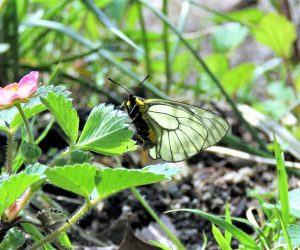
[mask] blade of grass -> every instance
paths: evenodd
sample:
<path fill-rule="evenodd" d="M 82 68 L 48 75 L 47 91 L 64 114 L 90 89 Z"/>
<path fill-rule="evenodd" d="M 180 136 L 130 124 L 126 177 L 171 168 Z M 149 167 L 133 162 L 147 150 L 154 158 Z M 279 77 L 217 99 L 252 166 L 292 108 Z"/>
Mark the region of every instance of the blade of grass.
<path fill-rule="evenodd" d="M 142 41 L 144 47 L 145 55 L 145 59 L 147 74 L 145 75 L 152 75 L 152 69 L 151 65 L 150 52 L 149 48 L 148 43 L 147 33 L 145 24 L 143 14 L 141 3 L 137 2 L 136 2 L 138 10 L 139 16 L 139 21 L 141 29 L 141 33 Z"/>
<path fill-rule="evenodd" d="M 230 212 L 228 201 L 229 200 L 226 200 L 225 213 L 225 221 L 229 223 L 229 224 L 233 224 L 232 223 Z M 229 246 L 231 245 L 232 235 L 229 231 L 225 230 L 225 239 Z"/>
<path fill-rule="evenodd" d="M 287 225 L 284 221 L 282 214 L 282 212 L 281 214 L 277 207 L 276 206 L 276 210 L 277 210 L 280 221 L 281 228 L 287 245 L 287 249 L 289 250 L 293 250 L 293 249 L 290 237 L 287 230 Z"/>
<path fill-rule="evenodd" d="M 241 25 L 248 27 L 250 26 L 246 24 L 227 15 L 221 12 L 217 11 L 214 9 L 207 7 L 206 5 L 199 2 L 197 2 L 193 0 L 189 0 L 189 2 L 193 5 L 201 8 L 211 13 L 212 13 L 217 16 L 222 18 L 227 21 L 231 22 L 235 22 L 240 24 Z"/>
<path fill-rule="evenodd" d="M 278 185 L 278 194 L 281 206 L 282 215 L 282 219 L 285 225 L 289 225 L 289 212 L 288 185 L 288 181 L 285 166 L 283 155 L 283 154 L 277 141 L 275 134 L 273 134 L 274 140 L 274 146 L 276 162 L 277 169 Z"/>
<path fill-rule="evenodd" d="M 46 64 L 41 65 L 40 67 L 44 67 L 47 68 L 53 65 L 64 62 L 70 62 L 74 61 L 79 58 L 82 58 L 86 56 L 90 55 L 97 52 L 97 51 L 101 49 L 102 45 L 99 46 L 95 48 L 87 50 L 89 51 L 84 52 L 69 56 L 63 57 L 57 60 L 52 61 Z"/>
<path fill-rule="evenodd" d="M 82 0 L 82 3 L 95 15 L 98 20 L 102 23 L 113 33 L 122 40 L 139 52 L 139 53 L 144 54 L 144 51 L 128 37 L 110 21 L 108 17 L 96 6 L 94 1 L 88 0 Z"/>
<path fill-rule="evenodd" d="M 6 8 L 5 8 L 3 24 L 4 28 L 3 33 L 4 41 L 8 42 L 10 45 L 9 56 L 12 63 L 12 68 L 14 81 L 18 82 L 19 78 L 19 41 L 18 28 L 17 5 L 17 1 L 8 1 L 6 4 Z"/>
<path fill-rule="evenodd" d="M 36 30 L 36 32 L 32 32 L 31 30 L 24 30 L 26 31 L 22 32 L 21 41 L 22 46 L 20 49 L 20 54 L 23 56 L 28 53 L 32 53 L 32 46 L 36 44 L 42 40 L 43 39 L 45 39 L 47 34 L 48 34 L 49 30 L 44 31 Z M 54 16 L 58 15 L 57 11 L 58 12 L 62 11 L 66 4 L 70 2 L 69 0 L 62 0 L 60 1 L 56 1 L 52 3 L 57 3 L 56 5 L 48 9 L 43 9 L 46 10 L 46 11 L 42 18 L 45 19 L 50 19 Z M 31 41 L 27 43 L 26 42 L 26 41 Z"/>
<path fill-rule="evenodd" d="M 95 49 L 101 45 L 98 43 L 94 43 L 88 39 L 75 32 L 64 25 L 60 23 L 52 21 L 44 20 L 36 20 L 32 21 L 28 21 L 21 23 L 26 26 L 41 27 L 47 28 L 51 30 L 54 30 L 68 36 L 72 38 L 76 41 L 91 49 Z M 101 49 L 97 51 L 98 55 L 105 60 L 117 68 L 122 72 L 138 82 L 140 82 L 144 79 L 137 75 L 129 69 L 123 64 L 116 61 L 111 54 L 104 50 Z M 157 97 L 167 99 L 168 97 L 167 95 L 152 84 L 147 81 L 142 85 L 145 87 L 153 94 Z"/>
<path fill-rule="evenodd" d="M 273 158 L 273 156 L 271 153 L 263 151 L 257 148 L 255 148 L 248 143 L 244 141 L 238 137 L 232 134 L 226 134 L 224 138 L 223 137 L 223 141 L 231 146 L 236 149 L 246 152 L 250 154 L 256 155 L 268 158 Z"/>
<path fill-rule="evenodd" d="M 143 206 L 146 210 L 152 217 L 160 226 L 164 231 L 168 237 L 172 240 L 175 245 L 177 246 L 178 250 L 184 250 L 185 248 L 183 244 L 180 241 L 169 229 L 160 219 L 156 213 L 154 211 L 149 205 L 139 192 L 136 187 L 133 187 L 129 189 L 131 190 L 131 191 L 138 200 Z"/>
<path fill-rule="evenodd" d="M 208 240 L 206 235 L 203 231 L 203 243 L 200 250 L 205 250 L 207 246 L 208 242 Z"/>
<path fill-rule="evenodd" d="M 243 244 L 249 248 L 247 249 L 257 249 L 257 245 L 255 241 L 255 240 L 252 239 L 252 237 L 237 227 L 227 222 L 219 216 L 213 215 L 197 209 L 176 209 L 172 210 L 166 212 L 168 213 L 173 212 L 188 212 L 196 214 L 203 218 L 204 218 L 217 225 L 225 230 L 227 230 L 238 240 Z"/>
<path fill-rule="evenodd" d="M 215 239 L 222 250 L 230 250 L 232 249 L 229 244 L 228 244 L 226 240 L 219 229 L 213 224 L 212 225 L 212 232 Z"/>
<path fill-rule="evenodd" d="M 144 5 L 153 13 L 164 22 L 168 25 L 171 30 L 176 34 L 188 49 L 193 55 L 197 61 L 203 68 L 218 88 L 219 90 L 226 99 L 229 104 L 232 108 L 234 112 L 237 117 L 245 126 L 252 136 L 257 142 L 262 150 L 267 151 L 266 147 L 264 142 L 259 138 L 257 130 L 246 121 L 238 109 L 235 103 L 227 93 L 219 81 L 216 77 L 208 67 L 204 61 L 189 43 L 181 34 L 170 22 L 167 17 L 160 12 L 155 9 L 148 1 L 144 0 L 137 0 L 139 1 Z"/>
<path fill-rule="evenodd" d="M 163 23 L 163 45 L 165 57 L 165 65 L 166 81 L 165 90 L 167 94 L 169 93 L 171 81 L 171 69 L 169 57 L 169 48 L 168 35 L 169 37 L 168 31 L 169 27 L 168 26 L 164 21 Z M 168 16 L 168 0 L 163 0 L 162 13 L 166 16 Z"/>

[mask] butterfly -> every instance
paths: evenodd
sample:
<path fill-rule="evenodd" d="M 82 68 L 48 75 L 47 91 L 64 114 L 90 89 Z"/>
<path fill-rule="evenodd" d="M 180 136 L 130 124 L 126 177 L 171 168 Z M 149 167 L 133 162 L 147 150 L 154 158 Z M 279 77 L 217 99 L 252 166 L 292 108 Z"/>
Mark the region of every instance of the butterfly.
<path fill-rule="evenodd" d="M 137 134 L 142 142 L 144 149 L 149 150 L 149 154 L 152 159 L 160 159 L 166 162 L 179 162 L 188 159 L 197 154 L 201 151 L 219 142 L 229 130 L 229 124 L 224 118 L 217 114 L 208 110 L 199 107 L 170 100 L 154 99 L 143 99 L 132 94 L 123 86 L 108 78 L 111 81 L 125 89 L 128 93 L 128 99 L 122 104 L 126 109 L 128 114 L 136 128 Z M 139 85 L 146 81 L 148 75 Z"/>

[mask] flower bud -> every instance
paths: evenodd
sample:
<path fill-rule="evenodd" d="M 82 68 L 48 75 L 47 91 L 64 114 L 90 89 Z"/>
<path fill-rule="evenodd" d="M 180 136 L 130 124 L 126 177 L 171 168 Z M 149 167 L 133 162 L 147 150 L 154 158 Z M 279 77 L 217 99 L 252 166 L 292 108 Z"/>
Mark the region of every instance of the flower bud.
<path fill-rule="evenodd" d="M 21 146 L 21 154 L 22 152 L 24 162 L 28 164 L 32 164 L 37 162 L 37 161 L 40 157 L 42 152 L 40 148 L 35 144 L 32 144 L 28 142 L 24 141 Z"/>

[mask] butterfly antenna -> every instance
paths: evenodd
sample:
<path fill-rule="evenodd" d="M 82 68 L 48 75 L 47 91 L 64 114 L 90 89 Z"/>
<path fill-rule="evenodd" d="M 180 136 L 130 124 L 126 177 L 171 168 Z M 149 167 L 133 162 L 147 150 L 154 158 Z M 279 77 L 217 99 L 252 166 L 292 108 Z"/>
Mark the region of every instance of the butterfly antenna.
<path fill-rule="evenodd" d="M 138 88 L 148 79 L 150 75 L 145 76 L 147 77 L 136 87 Z"/>
<path fill-rule="evenodd" d="M 125 90 L 127 90 L 125 91 L 129 94 L 131 94 L 130 91 L 120 84 L 110 78 L 107 79 L 109 80 L 115 84 L 119 86 Z"/>

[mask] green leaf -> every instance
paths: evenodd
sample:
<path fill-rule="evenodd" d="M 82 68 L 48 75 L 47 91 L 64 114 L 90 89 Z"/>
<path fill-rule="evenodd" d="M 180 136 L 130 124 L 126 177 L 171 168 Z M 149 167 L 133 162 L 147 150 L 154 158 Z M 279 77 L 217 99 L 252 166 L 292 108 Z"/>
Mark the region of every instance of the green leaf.
<path fill-rule="evenodd" d="M 95 181 L 94 179 L 96 175 L 96 167 L 92 165 L 88 164 L 78 165 L 80 164 L 72 166 L 72 165 L 61 167 L 50 168 L 46 170 L 46 175 L 49 181 L 53 184 L 61 188 L 88 198 L 92 192 L 95 186 Z"/>
<path fill-rule="evenodd" d="M 289 192 L 289 198 L 290 214 L 298 218 L 300 218 L 300 187 Z"/>
<path fill-rule="evenodd" d="M 127 188 L 158 182 L 169 179 L 173 175 L 178 172 L 179 168 L 174 168 L 178 171 L 170 171 L 170 167 L 166 164 L 157 166 L 161 169 L 160 170 L 155 171 L 156 167 L 149 166 L 149 167 L 142 169 L 134 169 L 114 168 L 116 169 L 106 168 L 100 169 L 95 166 L 86 163 L 82 164 L 70 165 L 62 167 L 55 167 L 47 170 L 46 173 L 49 181 L 53 184 L 68 191 L 87 197 L 91 195 L 93 191 L 97 191 L 92 196 L 98 196 L 105 198 L 112 194 Z"/>
<path fill-rule="evenodd" d="M 236 93 L 239 89 L 241 87 L 246 85 L 252 81 L 255 67 L 253 64 L 247 63 L 243 63 L 245 64 L 241 64 L 234 68 L 226 72 L 223 77 L 221 82 L 222 82 L 223 87 L 232 95 Z"/>
<path fill-rule="evenodd" d="M 232 224 L 232 221 L 230 213 L 230 209 L 228 203 L 228 201 L 226 201 L 225 212 L 225 221 L 229 223 L 230 224 Z M 225 237 L 226 241 L 229 245 L 230 246 L 231 244 L 232 234 L 228 231 L 226 229 L 225 233 Z"/>
<path fill-rule="evenodd" d="M 160 249 L 165 250 L 174 250 L 169 246 L 167 246 L 159 242 L 153 240 L 149 240 L 150 244 L 151 242 L 152 244 Z"/>
<path fill-rule="evenodd" d="M 212 54 L 206 57 L 205 60 L 206 63 L 209 68 L 214 74 L 215 75 L 220 78 L 221 77 L 228 71 L 229 67 L 229 63 L 228 59 L 224 54 L 220 53 L 216 54 Z M 205 73 L 204 71 L 203 73 Z"/>
<path fill-rule="evenodd" d="M 0 249 L 13 250 L 18 249 L 24 245 L 25 241 L 25 237 L 24 235 L 18 228 L 14 227 L 12 228 L 11 228 L 7 231 L 5 236 L 1 243 L 0 244 Z"/>
<path fill-rule="evenodd" d="M 70 92 L 66 91 L 64 87 L 60 86 L 55 87 L 50 85 L 51 86 L 45 86 L 39 87 L 33 97 L 29 98 L 27 103 L 23 104 L 22 103 L 22 108 L 27 118 L 29 118 L 47 109 L 46 108 L 42 103 L 41 104 L 40 97 L 45 97 L 47 96 L 49 92 L 54 92 L 58 94 L 61 94 L 65 96 L 69 96 Z M 18 108 L 12 107 L 11 108 L 0 111 L 0 129 L 2 129 L 5 124 L 5 122 L 10 125 L 11 129 L 12 129 L 16 130 L 23 122 L 23 120 L 17 109 Z"/>
<path fill-rule="evenodd" d="M 275 133 L 274 135 L 274 146 L 276 162 L 277 169 L 278 185 L 278 193 L 281 207 L 282 215 L 282 219 L 284 224 L 287 225 L 289 224 L 289 215 L 290 217 L 289 210 L 289 200 L 288 187 L 288 183 L 285 166 L 282 152 L 276 138 Z"/>
<path fill-rule="evenodd" d="M 69 248 L 73 249 L 73 246 L 66 232 L 61 232 L 63 233 L 59 234 L 58 239 L 61 245 L 65 247 L 69 247 Z"/>
<path fill-rule="evenodd" d="M 70 139 L 73 145 L 76 141 L 78 136 L 79 122 L 79 118 L 77 113 L 72 104 L 71 100 L 63 95 L 51 92 L 46 96 L 48 97 L 41 97 L 41 100 L 43 104 L 47 107 L 54 116 L 60 126 L 64 132 Z"/>
<path fill-rule="evenodd" d="M 231 250 L 231 249 L 230 245 L 229 245 L 224 237 L 218 228 L 213 224 L 212 225 L 212 231 L 215 239 L 222 250 Z"/>
<path fill-rule="evenodd" d="M 23 194 L 28 187 L 29 187 L 40 179 L 40 176 L 36 174 L 32 175 L 28 175 L 26 172 L 22 172 L 18 174 L 14 174 L 5 179 L 0 182 L 0 215 L 2 215 L 6 208 L 7 208 L 14 203 L 13 202 Z"/>
<path fill-rule="evenodd" d="M 203 243 L 200 250 L 205 250 L 206 249 L 208 244 L 208 240 L 206 235 L 203 231 Z"/>
<path fill-rule="evenodd" d="M 264 16 L 256 27 L 252 29 L 252 33 L 257 41 L 269 47 L 279 56 L 285 58 L 289 58 L 291 55 L 293 42 L 294 42 L 297 36 L 296 29 L 295 25 L 288 20 L 287 20 L 285 16 L 278 14 L 274 13 L 270 13 Z"/>
<path fill-rule="evenodd" d="M 287 232 L 289 236 L 293 249 L 297 249 L 295 248 L 300 247 L 300 225 L 294 224 L 289 224 L 287 228 Z M 286 240 L 283 234 L 282 234 L 280 238 L 280 242 L 286 243 Z"/>
<path fill-rule="evenodd" d="M 44 176 L 44 173 L 48 167 L 45 165 L 38 163 L 34 163 L 36 164 L 26 166 L 25 172 L 29 175 L 32 174 L 37 174 L 41 176 Z"/>
<path fill-rule="evenodd" d="M 227 222 L 223 219 L 218 216 L 207 213 L 200 210 L 194 209 L 175 209 L 167 212 L 175 212 L 179 211 L 195 213 L 196 214 L 203 218 L 204 218 L 217 225 L 225 230 L 229 231 L 232 235 L 244 245 L 248 247 L 248 249 L 257 249 L 257 245 L 254 239 L 251 238 L 251 236 L 235 226 Z"/>
<path fill-rule="evenodd" d="M 127 128 L 128 126 L 126 123 L 126 115 L 119 111 L 114 110 L 112 105 L 104 106 L 106 105 L 102 104 L 93 109 L 85 125 L 77 144 L 75 146 L 79 148 L 107 155 L 117 155 L 129 151 L 136 149 L 135 142 L 131 140 L 133 133 Z"/>
<path fill-rule="evenodd" d="M 225 24 L 220 26 L 216 28 L 216 29 L 212 36 L 212 43 L 216 51 L 222 53 L 227 52 L 237 47 L 244 41 L 248 33 L 248 28 L 238 23 L 227 23 Z"/>
<path fill-rule="evenodd" d="M 109 168 L 104 169 L 100 169 L 97 176 L 98 180 L 97 190 L 101 197 L 105 198 L 112 194 L 128 188 L 159 182 L 166 180 L 169 180 L 171 176 L 172 176 L 180 170 L 176 167 L 174 171 L 170 171 L 171 167 L 167 164 L 158 164 L 160 165 L 149 166 L 145 168 L 141 169 L 131 169 L 117 168 L 113 169 Z M 153 170 L 157 168 L 161 169 L 157 171 Z"/>
<path fill-rule="evenodd" d="M 43 239 L 44 237 L 42 233 L 41 233 L 37 227 L 31 224 L 26 222 L 27 223 L 21 223 L 22 228 L 29 234 L 30 234 L 32 240 L 33 238 L 34 242 L 37 242 Z M 51 247 L 53 246 L 49 243 L 47 243 L 43 245 L 43 249 L 46 250 L 54 250 L 57 248 Z"/>

